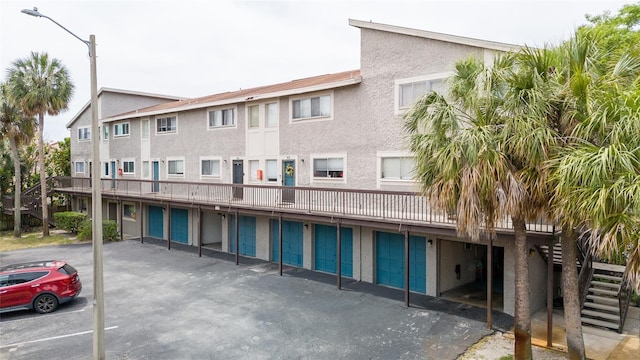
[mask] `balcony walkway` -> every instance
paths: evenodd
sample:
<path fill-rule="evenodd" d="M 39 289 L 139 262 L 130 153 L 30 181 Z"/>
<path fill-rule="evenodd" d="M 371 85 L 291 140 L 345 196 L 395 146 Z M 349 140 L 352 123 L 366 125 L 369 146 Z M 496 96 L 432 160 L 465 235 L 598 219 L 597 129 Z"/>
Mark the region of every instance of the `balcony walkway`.
<path fill-rule="evenodd" d="M 183 181 L 119 180 L 101 179 L 103 197 L 166 203 L 178 203 L 230 211 L 237 209 L 247 209 L 285 213 L 335 217 L 418 226 L 431 226 L 455 228 L 456 219 L 430 207 L 427 198 L 416 193 L 368 190 L 304 187 L 292 187 L 182 182 Z M 55 185 L 55 192 L 91 195 L 91 182 L 89 178 L 57 178 Z M 535 223 L 527 224 L 527 231 L 543 235 L 556 234 L 554 225 L 541 220 Z M 512 232 L 512 223 L 508 217 L 496 225 L 496 231 Z"/>

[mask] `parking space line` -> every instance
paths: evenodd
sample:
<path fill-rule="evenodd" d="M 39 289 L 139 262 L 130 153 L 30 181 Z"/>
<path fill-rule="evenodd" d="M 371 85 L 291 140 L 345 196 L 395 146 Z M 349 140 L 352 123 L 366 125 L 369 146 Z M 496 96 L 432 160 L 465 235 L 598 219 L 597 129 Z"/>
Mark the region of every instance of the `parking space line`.
<path fill-rule="evenodd" d="M 38 319 L 44 316 L 52 316 L 57 315 L 70 314 L 84 312 L 86 308 L 80 308 L 82 309 L 65 311 L 60 310 L 54 313 L 50 314 L 41 314 L 37 316 L 33 317 L 28 317 L 20 318 L 12 320 L 4 320 L 0 321 L 0 326 L 4 325 L 5 324 L 10 324 L 20 322 L 31 321 L 33 320 L 38 321 Z"/>
<path fill-rule="evenodd" d="M 82 335 L 89 334 L 93 332 L 93 330 L 88 330 L 90 331 L 86 331 L 70 334 L 40 339 L 24 342 L 11 344 L 7 345 L 2 345 L 1 344 L 0 349 L 12 347 L 20 346 L 33 343 L 55 340 L 63 338 Z M 109 327 L 105 328 L 105 331 L 115 329 L 119 327 L 117 326 L 111 326 L 113 327 Z"/>

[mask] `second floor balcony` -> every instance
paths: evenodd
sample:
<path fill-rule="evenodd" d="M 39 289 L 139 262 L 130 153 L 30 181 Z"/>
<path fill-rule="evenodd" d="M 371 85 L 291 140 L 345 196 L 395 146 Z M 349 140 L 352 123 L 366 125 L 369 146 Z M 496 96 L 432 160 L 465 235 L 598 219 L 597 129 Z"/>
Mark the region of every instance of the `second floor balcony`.
<path fill-rule="evenodd" d="M 274 186 L 173 181 L 163 181 L 132 179 L 108 179 L 104 178 L 99 181 L 103 197 L 134 201 L 144 201 L 180 204 L 195 207 L 199 206 L 224 211 L 247 210 L 342 218 L 389 223 L 412 226 L 448 228 L 454 229 L 456 224 L 455 216 L 437 210 L 431 207 L 427 198 L 417 193 L 411 192 L 286 186 Z M 57 177 L 54 186 L 56 192 L 81 195 L 91 195 L 91 178 Z M 527 224 L 527 231 L 544 236 L 554 235 L 556 230 L 554 224 L 543 219 Z M 496 224 L 497 232 L 513 232 L 510 218 L 506 218 Z"/>

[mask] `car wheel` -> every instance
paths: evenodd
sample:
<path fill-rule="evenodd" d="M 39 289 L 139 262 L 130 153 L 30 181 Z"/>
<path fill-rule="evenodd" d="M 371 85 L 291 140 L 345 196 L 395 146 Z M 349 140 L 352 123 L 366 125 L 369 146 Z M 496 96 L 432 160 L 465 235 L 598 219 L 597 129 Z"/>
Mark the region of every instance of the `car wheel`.
<path fill-rule="evenodd" d="M 58 302 L 57 298 L 53 295 L 49 294 L 42 294 L 37 297 L 34 301 L 34 310 L 39 313 L 43 314 L 52 312 L 56 310 L 58 306 Z"/>

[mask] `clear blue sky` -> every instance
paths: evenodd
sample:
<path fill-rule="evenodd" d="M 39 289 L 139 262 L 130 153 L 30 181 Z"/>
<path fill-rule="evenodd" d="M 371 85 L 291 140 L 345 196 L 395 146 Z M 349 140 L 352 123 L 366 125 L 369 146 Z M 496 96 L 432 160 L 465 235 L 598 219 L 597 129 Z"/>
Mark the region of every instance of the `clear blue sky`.
<path fill-rule="evenodd" d="M 31 51 L 44 51 L 61 60 L 68 68 L 77 89 L 68 111 L 45 120 L 45 139 L 58 140 L 69 135 L 65 125 L 90 99 L 89 59 L 86 46 L 47 20 L 19 13 L 21 9 L 37 6 L 41 13 L 54 19 L 81 37 L 87 39 L 91 33 L 97 37 L 98 86 L 188 97 L 201 96 L 311 76 L 359 68 L 359 30 L 348 25 L 350 18 L 509 43 L 540 46 L 567 38 L 578 25 L 586 23 L 585 14 L 599 14 L 607 10 L 615 14 L 626 1 L 412 1 L 211 1 L 183 0 L 179 1 L 67 0 L 1 0 L 0 5 L 0 63 L 4 81 L 7 69 L 15 59 L 27 57 Z"/>

